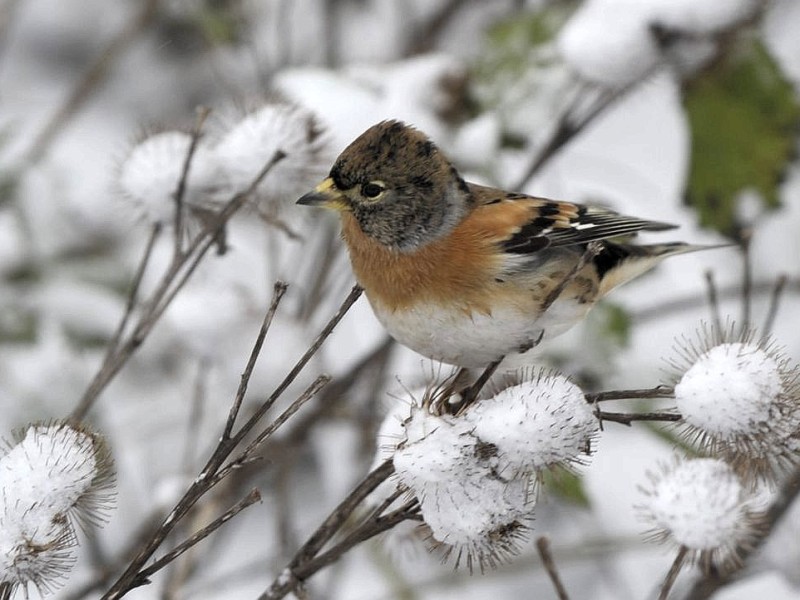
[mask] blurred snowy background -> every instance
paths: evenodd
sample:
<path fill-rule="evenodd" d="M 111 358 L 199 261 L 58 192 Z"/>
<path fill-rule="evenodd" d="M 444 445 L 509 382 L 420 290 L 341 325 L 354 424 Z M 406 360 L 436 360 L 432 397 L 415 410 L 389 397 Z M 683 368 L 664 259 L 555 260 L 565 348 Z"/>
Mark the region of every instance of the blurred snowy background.
<path fill-rule="evenodd" d="M 762 325 L 777 276 L 788 275 L 772 334 L 794 362 L 800 358 L 800 174 L 795 159 L 800 118 L 800 4 L 794 0 L 587 0 L 583 2 L 514 0 L 0 0 L 0 433 L 71 414 L 98 368 L 125 308 L 127 293 L 154 222 L 164 219 L 166 232 L 156 245 L 141 288 L 150 291 L 171 260 L 170 202 L 157 182 L 148 193 L 147 167 L 130 175 L 134 144 L 159 131 L 184 131 L 176 142 L 183 153 L 200 105 L 210 109 L 197 159 L 206 151 L 221 171 L 197 169 L 188 191 L 225 198 L 248 182 L 279 147 L 289 155 L 266 176 L 257 202 L 240 211 L 227 226 L 227 252 L 206 257 L 139 350 L 95 402 L 88 419 L 108 440 L 117 468 L 118 506 L 106 527 L 82 542 L 78 565 L 54 598 L 99 598 L 153 520 L 170 508 L 202 467 L 219 435 L 276 279 L 290 283 L 253 376 L 245 408 L 270 393 L 327 321 L 354 282 L 332 217 L 292 205 L 295 198 L 315 185 L 344 146 L 367 127 L 387 117 L 406 120 L 432 136 L 468 179 L 544 196 L 605 204 L 621 212 L 682 225 L 680 230 L 646 239 L 714 243 L 751 237 L 752 323 Z M 265 589 L 306 537 L 366 472 L 375 454 L 377 430 L 386 412 L 439 369 L 406 349 L 391 345 L 361 298 L 286 396 L 291 400 L 320 373 L 331 373 L 334 382 L 263 448 L 264 461 L 244 469 L 198 505 L 175 539 L 183 539 L 258 486 L 263 498 L 128 598 L 254 599 Z M 644 542 L 634 509 L 646 471 L 671 455 L 673 441 L 648 427 L 607 425 L 590 464 L 577 478 L 546 487 L 536 509 L 534 535 L 549 534 L 557 564 L 572 598 L 635 599 L 652 597 L 672 560 L 667 549 Z M 742 252 L 733 247 L 671 259 L 652 273 L 617 292 L 582 325 L 542 350 L 542 359 L 593 390 L 651 387 L 661 383 L 676 337 L 692 336 L 708 312 L 705 272 L 713 272 L 724 315 L 741 322 Z M 549 598 L 554 594 L 531 541 L 515 561 L 495 571 L 471 575 L 426 552 L 371 540 L 310 581 L 309 598 L 335 599 Z M 781 527 L 741 581 L 724 588 L 715 599 L 800 598 L 800 508 Z"/>

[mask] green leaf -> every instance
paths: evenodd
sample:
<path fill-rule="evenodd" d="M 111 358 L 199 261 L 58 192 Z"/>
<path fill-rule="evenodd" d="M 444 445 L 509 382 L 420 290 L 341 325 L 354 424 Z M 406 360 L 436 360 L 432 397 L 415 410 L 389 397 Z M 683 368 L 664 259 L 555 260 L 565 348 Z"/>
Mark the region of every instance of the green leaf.
<path fill-rule="evenodd" d="M 494 107 L 509 103 L 509 96 L 521 95 L 528 96 L 535 92 L 535 87 L 526 93 L 514 92 L 519 86 L 533 85 L 528 80 L 531 73 L 541 75 L 542 71 L 560 62 L 557 54 L 546 50 L 547 45 L 554 40 L 555 36 L 579 4 L 576 0 L 566 0 L 561 2 L 552 3 L 540 9 L 515 13 L 510 17 L 497 22 L 487 29 L 484 46 L 472 68 L 473 79 L 476 84 L 476 93 L 481 104 L 485 107 Z"/>
<path fill-rule="evenodd" d="M 555 470 L 546 470 L 541 474 L 542 485 L 548 489 L 549 493 L 554 494 L 563 499 L 571 502 L 579 506 L 586 507 L 590 505 L 589 499 L 584 489 L 581 477 L 574 472 L 566 469 L 557 469 Z"/>
<path fill-rule="evenodd" d="M 778 186 L 789 161 L 794 157 L 797 131 L 800 124 L 800 104 L 793 89 L 761 41 L 750 38 L 741 41 L 716 64 L 685 85 L 683 100 L 691 132 L 691 161 L 686 190 L 686 201 L 698 211 L 701 224 L 735 237 L 740 226 L 736 216 L 736 200 L 743 191 L 756 191 L 768 209 L 779 206 Z"/>

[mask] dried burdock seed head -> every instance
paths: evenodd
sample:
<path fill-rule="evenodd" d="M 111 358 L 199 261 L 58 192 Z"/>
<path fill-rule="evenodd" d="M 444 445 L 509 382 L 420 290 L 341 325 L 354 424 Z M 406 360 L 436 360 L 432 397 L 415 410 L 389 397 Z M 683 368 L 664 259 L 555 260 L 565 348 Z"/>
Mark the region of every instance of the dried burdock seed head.
<path fill-rule="evenodd" d="M 407 489 L 409 494 L 418 500 L 430 544 L 441 551 L 445 559 L 454 559 L 456 566 L 466 565 L 469 569 L 493 567 L 515 555 L 532 519 L 533 501 L 527 480 L 506 478 L 497 472 L 491 447 L 473 435 L 471 423 L 462 417 L 430 414 L 429 406 L 412 408 L 411 415 L 403 424 L 405 439 L 396 447 L 393 457 L 397 483 Z"/>
<path fill-rule="evenodd" d="M 174 222 L 176 211 L 176 193 L 183 177 L 192 142 L 192 135 L 181 131 L 162 131 L 148 136 L 133 146 L 119 168 L 117 184 L 122 196 L 141 217 L 145 221 L 151 224 L 169 224 Z M 210 186 L 215 178 L 214 169 L 208 148 L 201 143 L 196 148 L 186 171 L 184 207 L 203 206 L 209 203 Z"/>
<path fill-rule="evenodd" d="M 638 508 L 641 518 L 651 526 L 649 534 L 654 541 L 671 542 L 688 550 L 687 558 L 691 561 L 698 561 L 706 568 L 713 566 L 723 570 L 738 563 L 738 550 L 750 547 L 759 534 L 762 517 L 757 501 L 732 468 L 722 460 L 711 458 L 700 458 L 687 460 L 676 459 L 672 464 L 661 467 L 657 473 L 649 473 L 650 483 L 641 489 L 646 499 Z"/>
<path fill-rule="evenodd" d="M 675 394 L 677 406 L 682 416 L 685 436 L 701 453 L 726 459 L 747 481 L 773 481 L 788 469 L 800 462 L 798 447 L 800 431 L 800 387 L 797 369 L 769 341 L 756 341 L 752 334 L 737 337 L 704 330 L 697 343 L 683 343 L 681 365 L 674 365 L 678 373 Z"/>
<path fill-rule="evenodd" d="M 273 167 L 260 184 L 254 200 L 262 205 L 293 201 L 324 176 L 333 157 L 330 155 L 329 140 L 314 114 L 309 110 L 286 103 L 267 103 L 248 113 L 224 133 L 213 147 L 213 155 L 223 187 L 229 195 L 247 188 L 277 152 L 285 153 L 285 158 Z"/>
<path fill-rule="evenodd" d="M 493 445 L 496 449 L 498 471 L 509 477 L 529 476 L 541 470 L 556 467 L 568 467 L 584 462 L 592 441 L 599 433 L 599 423 L 582 390 L 562 375 L 543 370 L 524 373 L 520 382 L 496 391 L 494 395 L 475 404 L 463 415 L 473 426 L 473 434 L 483 442 Z"/>
<path fill-rule="evenodd" d="M 32 426 L 21 434 L 0 460 L 0 582 L 25 589 L 29 584 L 44 591 L 53 589 L 69 571 L 74 563 L 73 547 L 77 543 L 74 524 L 100 523 L 105 520 L 113 499 L 113 471 L 109 451 L 101 438 L 85 429 L 64 423 Z"/>

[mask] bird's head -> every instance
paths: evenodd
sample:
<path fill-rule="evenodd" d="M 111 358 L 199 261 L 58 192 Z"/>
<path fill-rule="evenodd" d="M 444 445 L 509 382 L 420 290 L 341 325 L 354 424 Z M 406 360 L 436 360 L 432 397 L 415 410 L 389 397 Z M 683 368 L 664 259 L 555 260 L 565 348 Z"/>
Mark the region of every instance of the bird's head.
<path fill-rule="evenodd" d="M 351 212 L 364 233 L 384 245 L 402 252 L 412 251 L 449 233 L 467 213 L 471 199 L 469 188 L 447 159 L 423 133 L 399 121 L 384 121 L 368 129 L 348 146 L 335 161 L 328 177 L 311 192 L 300 198 L 297 203 L 303 205 L 320 206 L 342 212 Z"/>

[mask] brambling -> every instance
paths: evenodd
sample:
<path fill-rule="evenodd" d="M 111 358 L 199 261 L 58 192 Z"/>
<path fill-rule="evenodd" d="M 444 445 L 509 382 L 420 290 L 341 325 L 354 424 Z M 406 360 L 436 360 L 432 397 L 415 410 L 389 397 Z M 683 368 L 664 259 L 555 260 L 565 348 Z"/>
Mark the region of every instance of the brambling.
<path fill-rule="evenodd" d="M 421 132 L 398 121 L 384 121 L 368 129 L 340 154 L 326 179 L 296 202 L 302 205 L 320 206 L 340 212 L 342 233 L 356 277 L 380 322 L 398 342 L 429 358 L 461 367 L 481 367 L 505 357 L 513 363 L 525 362 L 511 358 L 528 353 L 539 341 L 559 335 L 581 320 L 597 301 L 617 286 L 649 270 L 663 258 L 702 248 L 682 243 L 638 245 L 608 240 L 637 232 L 671 229 L 673 225 L 624 216 L 603 208 L 524 195 L 466 182 L 436 145 Z"/>

